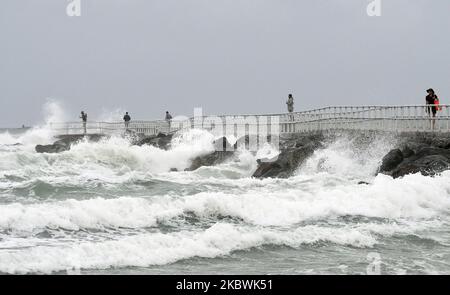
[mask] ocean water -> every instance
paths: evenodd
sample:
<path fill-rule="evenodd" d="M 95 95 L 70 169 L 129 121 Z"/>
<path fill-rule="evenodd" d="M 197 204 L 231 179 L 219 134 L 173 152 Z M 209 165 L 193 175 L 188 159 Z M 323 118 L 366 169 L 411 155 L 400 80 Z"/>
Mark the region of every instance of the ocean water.
<path fill-rule="evenodd" d="M 193 130 L 175 137 L 171 150 L 165 151 L 149 146 L 133 146 L 124 138 L 110 138 L 97 143 L 80 142 L 69 151 L 58 154 L 37 154 L 34 149 L 35 144 L 52 142 L 52 133 L 44 127 L 13 134 L 7 131 L 0 134 L 0 273 L 9 274 L 312 274 L 450 274 L 450 170 L 435 177 L 425 177 L 418 174 L 395 180 L 385 175 L 374 176 L 381 159 L 394 145 L 392 138 L 375 138 L 365 146 L 357 145 L 349 135 L 327 143 L 296 170 L 295 175 L 287 179 L 255 179 L 251 177 L 257 166 L 256 155 L 244 150 L 237 152 L 234 158 L 218 166 L 201 168 L 193 172 L 169 172 L 171 168 L 185 169 L 194 157 L 213 151 L 213 136 L 204 131 Z M 368 185 L 359 185 L 358 181 L 366 181 Z"/>

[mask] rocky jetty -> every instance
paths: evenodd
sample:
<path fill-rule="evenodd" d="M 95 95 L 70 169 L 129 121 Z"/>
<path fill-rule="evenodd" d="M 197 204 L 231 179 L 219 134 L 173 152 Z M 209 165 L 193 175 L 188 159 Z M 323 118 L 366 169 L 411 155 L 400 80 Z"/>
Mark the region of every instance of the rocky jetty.
<path fill-rule="evenodd" d="M 405 133 L 394 135 L 385 133 L 369 132 L 355 134 L 347 134 L 333 133 L 309 135 L 296 135 L 280 140 L 280 154 L 273 159 L 262 159 L 258 160 L 258 167 L 253 176 L 259 178 L 285 178 L 291 176 L 302 163 L 313 154 L 315 150 L 322 148 L 328 142 L 332 142 L 341 136 L 345 136 L 353 139 L 354 147 L 364 150 L 370 150 L 370 147 L 374 140 L 380 137 L 387 141 L 397 140 L 397 148 L 393 149 L 381 159 L 381 165 L 378 172 L 392 176 L 394 178 L 398 178 L 409 174 L 420 173 L 426 176 L 431 176 L 450 169 L 450 134 L 428 133 Z M 366 184 L 364 181 L 359 184 Z"/>
<path fill-rule="evenodd" d="M 98 134 L 90 134 L 88 135 L 62 135 L 57 137 L 58 140 L 52 144 L 44 145 L 37 145 L 35 148 L 36 152 L 41 153 L 59 153 L 70 150 L 71 146 L 83 140 L 87 140 L 93 142 L 97 142 L 102 139 L 107 137 L 106 135 Z M 160 133 L 155 136 L 141 137 L 137 137 L 133 134 L 129 134 L 125 137 L 129 137 L 133 145 L 151 145 L 161 149 L 168 150 L 170 146 L 173 134 L 166 134 Z"/>
<path fill-rule="evenodd" d="M 347 134 L 329 133 L 325 134 L 319 133 L 306 135 L 298 134 L 280 138 L 279 147 L 279 154 L 271 159 L 263 158 L 257 160 L 258 166 L 252 177 L 261 178 L 286 178 L 291 176 L 300 165 L 318 149 L 324 147 L 325 144 L 342 136 L 350 136 L 357 146 L 363 150 L 369 150 L 374 139 L 381 137 L 388 142 L 397 141 L 396 148 L 392 150 L 381 159 L 381 164 L 377 173 L 382 173 L 397 178 L 414 173 L 420 173 L 424 175 L 434 175 L 443 171 L 450 169 L 450 135 L 435 133 L 407 133 L 391 135 L 367 132 L 355 134 Z M 187 171 L 192 171 L 204 166 L 211 166 L 220 164 L 233 157 L 238 147 L 254 149 L 250 145 L 257 143 L 256 139 L 246 136 L 239 139 L 233 145 L 224 137 L 217 139 L 214 143 L 214 150 L 210 153 L 193 159 Z M 49 145 L 38 145 L 35 150 L 39 153 L 57 153 L 70 150 L 73 144 L 82 140 L 97 141 L 106 136 L 103 135 L 66 135 L 58 137 L 57 141 Z M 173 135 L 161 133 L 155 136 L 140 138 L 132 137 L 132 144 L 139 145 L 149 145 L 166 150 L 170 149 Z"/>
<path fill-rule="evenodd" d="M 400 138 L 399 147 L 390 151 L 382 160 L 379 173 L 390 175 L 394 178 L 398 178 L 409 174 L 420 173 L 423 175 L 430 176 L 440 173 L 446 170 L 450 169 L 450 138 L 448 135 L 427 133 L 421 134 L 417 133 L 409 136 L 403 136 Z"/>
<path fill-rule="evenodd" d="M 96 134 L 89 135 L 65 135 L 57 136 L 58 140 L 52 144 L 46 145 L 37 145 L 35 148 L 36 152 L 41 153 L 59 153 L 70 150 L 71 146 L 76 143 L 86 139 L 90 141 L 96 142 L 105 137 L 104 135 Z"/>

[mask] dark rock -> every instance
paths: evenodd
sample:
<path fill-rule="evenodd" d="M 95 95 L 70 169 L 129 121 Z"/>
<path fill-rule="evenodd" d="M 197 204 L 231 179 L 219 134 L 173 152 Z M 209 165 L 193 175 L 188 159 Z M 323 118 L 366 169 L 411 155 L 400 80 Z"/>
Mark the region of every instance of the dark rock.
<path fill-rule="evenodd" d="M 212 166 L 220 164 L 231 158 L 234 154 L 234 152 L 226 151 L 216 151 L 212 153 L 204 156 L 200 156 L 193 159 L 191 164 L 190 167 L 185 170 L 186 171 L 193 171 L 199 169 L 200 167 L 207 166 Z"/>
<path fill-rule="evenodd" d="M 296 148 L 299 148 L 304 145 L 303 144 L 302 142 L 296 142 L 295 145 Z"/>
<path fill-rule="evenodd" d="M 283 172 L 283 168 L 282 164 L 275 161 L 276 162 L 260 162 L 256 171 L 254 172 L 253 177 L 260 178 L 273 177 L 277 177 Z"/>
<path fill-rule="evenodd" d="M 35 149 L 37 153 L 59 153 L 70 150 L 72 144 L 74 144 L 80 141 L 85 138 L 83 135 L 75 135 L 71 136 L 62 136 L 57 138 L 61 138 L 52 144 L 48 145 L 37 145 Z"/>
<path fill-rule="evenodd" d="M 313 154 L 315 150 L 321 146 L 321 142 L 319 141 L 312 140 L 308 142 L 297 148 L 294 146 L 298 146 L 298 142 L 294 140 L 295 141 L 290 143 L 284 142 L 284 145 L 292 146 L 294 147 L 282 148 L 280 154 L 271 161 L 259 161 L 257 170 L 254 172 L 253 177 L 260 178 L 286 178 L 292 175 L 292 174 L 307 158 Z"/>
<path fill-rule="evenodd" d="M 36 152 L 41 153 L 59 153 L 70 150 L 71 143 L 68 142 L 63 140 L 58 140 L 60 141 L 56 141 L 54 144 L 46 145 L 37 145 L 35 148 Z"/>
<path fill-rule="evenodd" d="M 297 134 L 280 140 L 279 145 L 280 154 L 272 159 L 260 159 L 258 162 L 258 167 L 252 177 L 261 178 L 285 178 L 290 177 L 301 164 L 309 157 L 313 154 L 316 149 L 322 147 L 322 142 L 324 138 L 323 134 L 317 134 L 307 135 Z"/>
<path fill-rule="evenodd" d="M 106 137 L 105 135 L 99 134 L 91 134 L 89 135 L 63 135 L 57 136 L 58 140 L 52 144 L 46 145 L 37 145 L 35 148 L 36 152 L 41 153 L 59 153 L 70 150 L 71 146 L 76 143 L 82 140 L 86 139 L 93 142 L 97 142 Z"/>
<path fill-rule="evenodd" d="M 360 181 L 359 180 L 358 185 L 369 185 L 369 183 L 364 181 Z"/>
<path fill-rule="evenodd" d="M 61 153 L 70 150 L 70 145 L 68 145 L 62 142 L 55 142 L 54 144 L 42 145 L 37 145 L 35 149 L 36 149 L 36 152 L 41 153 L 46 153 L 50 154 L 57 153 Z"/>
<path fill-rule="evenodd" d="M 170 147 L 171 142 L 173 135 L 174 134 L 167 134 L 159 133 L 158 135 L 145 137 L 135 142 L 134 143 L 134 144 L 139 146 L 146 145 L 150 145 L 161 149 L 168 150 Z"/>
<path fill-rule="evenodd" d="M 157 145 L 160 149 L 164 149 L 165 150 L 169 149 L 171 145 L 172 135 L 166 135 L 168 136 L 161 137 L 159 138 L 158 145 Z"/>
<path fill-rule="evenodd" d="M 416 153 L 407 145 L 405 145 L 401 150 L 402 153 L 404 158 L 408 158 L 414 155 Z"/>
<path fill-rule="evenodd" d="M 215 151 L 209 154 L 202 156 L 197 157 L 193 159 L 189 168 L 185 169 L 185 171 L 193 171 L 198 169 L 204 166 L 212 166 L 220 164 L 231 158 L 234 154 L 235 148 L 229 142 L 226 137 L 220 137 L 213 142 Z"/>
<path fill-rule="evenodd" d="M 132 143 L 135 145 L 141 146 L 146 145 L 155 145 L 156 137 L 157 136 L 147 136 L 139 139 Z"/>
<path fill-rule="evenodd" d="M 442 172 L 450 168 L 450 159 L 442 155 L 428 155 L 420 158 L 414 161 L 407 161 L 399 165 L 392 173 L 392 177 L 397 178 L 410 174 L 419 173 L 426 176 L 431 176 Z"/>
<path fill-rule="evenodd" d="M 382 164 L 379 170 L 383 173 L 383 172 L 387 172 L 392 170 L 395 168 L 403 161 L 404 157 L 402 151 L 399 149 L 394 149 L 389 152 L 382 160 Z"/>
<path fill-rule="evenodd" d="M 420 173 L 427 176 L 431 176 L 446 170 L 450 169 L 450 149 L 442 148 L 446 146 L 444 139 L 440 140 L 435 140 L 429 137 L 421 137 L 416 140 L 410 139 L 407 145 L 402 148 L 403 152 L 396 150 L 391 151 L 383 160 L 383 163 L 380 169 L 381 172 L 391 175 L 395 178 L 402 177 L 409 174 Z M 401 158 L 400 153 L 402 153 L 403 158 L 400 162 Z"/>
<path fill-rule="evenodd" d="M 414 153 L 415 154 L 421 150 L 425 148 L 430 147 L 430 146 L 422 142 L 411 142 L 407 144 L 408 148 L 410 148 Z"/>
<path fill-rule="evenodd" d="M 411 158 L 412 160 L 416 160 L 426 156 L 435 155 L 442 155 L 450 159 L 450 150 L 446 149 L 431 147 L 426 147 L 421 149 L 412 157 Z"/>
<path fill-rule="evenodd" d="M 171 167 L 170 172 L 178 172 L 178 169 L 176 168 L 172 168 Z"/>
<path fill-rule="evenodd" d="M 101 134 L 89 134 L 85 135 L 81 134 L 78 134 L 74 135 L 61 135 L 56 137 L 58 140 L 70 145 L 78 142 L 85 139 L 91 142 L 97 142 L 103 139 L 108 137 L 108 136 Z"/>
<path fill-rule="evenodd" d="M 449 139 L 445 137 L 434 137 L 428 140 L 427 139 L 427 144 L 429 144 L 431 146 L 444 149 L 449 149 L 450 147 L 450 139 Z"/>

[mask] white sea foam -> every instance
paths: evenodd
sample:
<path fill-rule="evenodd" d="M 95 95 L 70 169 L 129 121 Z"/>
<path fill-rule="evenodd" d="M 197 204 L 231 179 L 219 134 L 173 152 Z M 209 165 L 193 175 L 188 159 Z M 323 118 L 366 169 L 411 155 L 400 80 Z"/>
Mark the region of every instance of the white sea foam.
<path fill-rule="evenodd" d="M 369 186 L 351 185 L 343 185 L 331 187 L 320 187 L 320 181 L 306 189 L 294 187 L 295 179 L 267 188 L 263 186 L 239 192 L 239 190 L 227 192 L 204 192 L 183 197 L 177 196 L 154 196 L 150 198 L 137 198 L 126 197 L 111 199 L 68 200 L 57 202 L 30 204 L 12 204 L 0 206 L 0 230 L 31 231 L 48 228 L 62 228 L 72 230 L 83 228 L 127 227 L 136 228 L 154 226 L 157 220 L 166 220 L 190 212 L 202 218 L 229 216 L 241 219 L 246 223 L 258 226 L 291 226 L 305 221 L 328 220 L 344 216 L 361 216 L 397 220 L 410 220 L 417 221 L 445 216 L 450 208 L 450 200 L 448 196 L 450 189 L 450 171 L 434 178 L 425 177 L 418 174 L 395 180 L 387 176 L 380 175 Z"/>
<path fill-rule="evenodd" d="M 343 136 L 329 143 L 323 148 L 316 150 L 312 156 L 298 169 L 297 174 L 305 174 L 314 175 L 318 173 L 325 173 L 336 176 L 343 176 L 347 178 L 354 178 L 365 179 L 370 178 L 376 174 L 377 168 L 380 166 L 382 157 L 394 146 L 395 142 L 389 138 L 383 136 L 377 137 L 371 140 L 370 144 L 364 147 L 358 146 L 355 138 L 348 135 Z"/>
<path fill-rule="evenodd" d="M 115 137 L 95 143 L 85 142 L 73 146 L 71 150 L 59 157 L 57 155 L 55 159 L 57 161 L 71 162 L 76 165 L 82 165 L 83 169 L 87 169 L 93 171 L 99 166 L 103 168 L 114 169 L 115 172 L 120 171 L 145 171 L 153 173 L 168 172 L 171 168 L 175 168 L 181 171 L 189 167 L 191 160 L 196 157 L 211 152 L 214 148 L 212 144 L 213 139 L 211 135 L 205 131 L 195 130 L 191 130 L 173 139 L 172 147 L 168 151 L 151 146 L 133 146 L 125 139 Z"/>
<path fill-rule="evenodd" d="M 183 231 L 165 234 L 161 233 L 149 234 L 142 234 L 109 241 L 97 242 L 84 242 L 61 247 L 36 246 L 18 251 L 14 250 L 0 252 L 0 272 L 11 273 L 48 273 L 70 269 L 104 269 L 112 267 L 162 265 L 193 257 L 213 258 L 229 254 L 233 251 L 247 249 L 264 245 L 284 245 L 292 247 L 297 247 L 303 244 L 313 244 L 321 241 L 357 247 L 372 247 L 377 241 L 369 234 L 356 229 L 346 228 L 335 229 L 312 226 L 305 226 L 292 231 L 276 231 L 268 229 L 257 229 L 223 223 L 218 223 L 204 231 Z"/>
<path fill-rule="evenodd" d="M 158 219 L 174 217 L 181 214 L 180 208 L 170 207 L 166 204 L 159 202 L 152 203 L 142 198 L 131 198 L 123 197 L 116 199 L 110 199 L 110 200 L 99 198 L 80 201 L 72 200 L 39 204 L 33 204 L 25 205 L 18 203 L 0 206 L 0 229 L 5 230 L 13 230 L 16 232 L 33 232 L 37 230 L 48 229 L 64 229 L 69 230 L 92 229 L 102 229 L 111 227 L 116 228 L 123 227 L 134 228 L 155 226 Z"/>
<path fill-rule="evenodd" d="M 133 146 L 127 139 L 114 137 L 96 142 L 83 141 L 72 146 L 71 150 L 63 153 L 55 154 L 40 154 L 24 149 L 14 153 L 6 152 L 0 152 L 0 177 L 6 174 L 27 177 L 32 180 L 44 178 L 51 183 L 60 180 L 68 180 L 71 184 L 78 179 L 81 186 L 86 179 L 97 179 L 109 182 L 120 182 L 130 180 L 123 174 L 133 177 L 138 173 L 146 177 L 150 173 L 157 173 L 168 172 L 172 167 L 182 171 L 190 166 L 191 160 L 198 156 L 206 154 L 214 150 L 212 135 L 207 132 L 198 130 L 191 130 L 174 139 L 172 148 L 166 151 L 152 146 Z"/>

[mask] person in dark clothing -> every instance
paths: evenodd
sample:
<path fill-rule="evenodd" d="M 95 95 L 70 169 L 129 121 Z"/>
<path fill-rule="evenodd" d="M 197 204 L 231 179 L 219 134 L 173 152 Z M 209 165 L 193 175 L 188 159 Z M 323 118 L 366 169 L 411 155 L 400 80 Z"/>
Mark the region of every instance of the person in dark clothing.
<path fill-rule="evenodd" d="M 432 88 L 431 88 L 427 90 L 428 95 L 426 97 L 426 106 L 427 104 L 426 111 L 431 118 L 432 116 L 431 122 L 431 126 L 433 130 L 435 127 L 435 119 L 437 111 L 436 101 L 438 98 L 435 92 Z"/>
<path fill-rule="evenodd" d="M 165 119 L 168 123 L 169 131 L 170 133 L 171 123 L 172 117 L 168 111 L 166 111 Z"/>
<path fill-rule="evenodd" d="M 84 132 L 85 135 L 87 132 L 87 113 L 86 113 L 83 111 L 81 111 L 81 115 L 80 117 L 82 120 Z"/>
<path fill-rule="evenodd" d="M 166 111 L 165 121 L 166 119 L 166 121 L 170 121 L 172 118 L 172 117 L 168 111 Z"/>
<path fill-rule="evenodd" d="M 292 114 L 294 110 L 294 99 L 292 94 L 289 94 L 288 97 L 288 101 L 286 102 L 288 111 L 289 113 L 289 120 L 292 121 L 293 121 L 294 118 Z"/>
<path fill-rule="evenodd" d="M 294 110 L 294 101 L 293 96 L 294 95 L 290 94 L 288 96 L 288 101 L 286 102 L 289 114 L 290 112 L 291 114 Z"/>
<path fill-rule="evenodd" d="M 129 124 L 129 123 L 131 120 L 131 118 L 128 112 L 127 111 L 123 118 L 124 122 L 125 122 L 125 126 L 126 130 L 128 130 Z"/>

